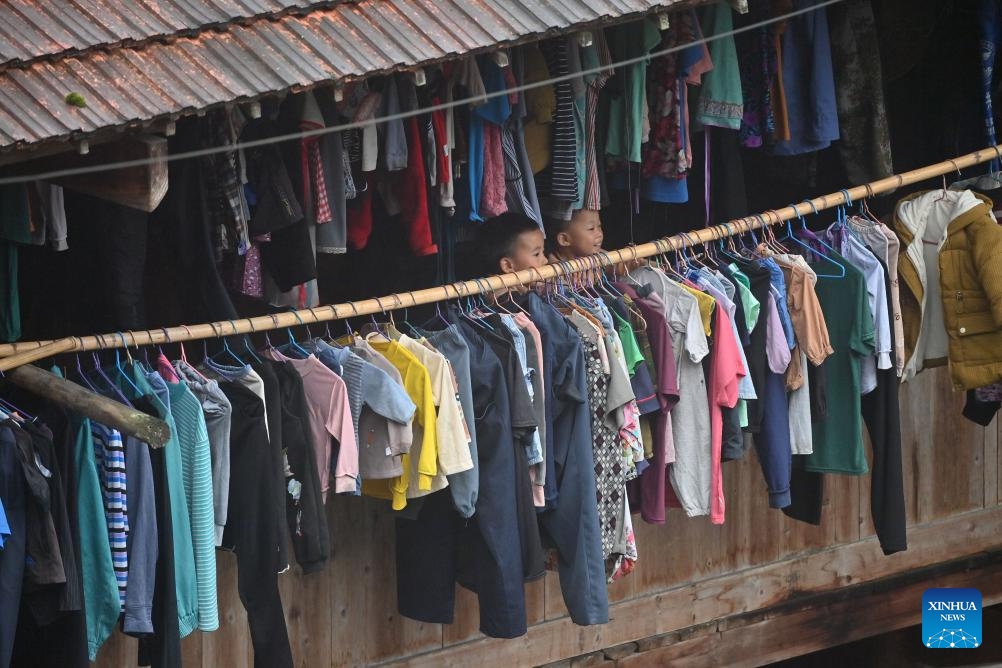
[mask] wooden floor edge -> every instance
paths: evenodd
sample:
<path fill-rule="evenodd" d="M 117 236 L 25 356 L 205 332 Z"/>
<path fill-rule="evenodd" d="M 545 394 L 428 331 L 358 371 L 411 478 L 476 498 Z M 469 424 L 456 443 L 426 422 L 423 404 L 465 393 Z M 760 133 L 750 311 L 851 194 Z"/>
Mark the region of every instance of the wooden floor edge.
<path fill-rule="evenodd" d="M 582 655 L 605 648 L 774 608 L 814 595 L 865 583 L 872 583 L 899 573 L 930 567 L 1002 548 L 1002 505 L 908 528 L 909 550 L 884 557 L 874 537 L 821 550 L 679 586 L 639 598 L 618 602 L 611 606 L 611 619 L 607 625 L 588 627 L 575 626 L 568 617 L 547 621 L 531 627 L 527 635 L 514 641 L 481 638 L 400 659 L 394 659 L 371 665 L 415 668 L 424 666 L 475 665 L 489 655 L 498 665 L 531 667 L 545 660 Z"/>
<path fill-rule="evenodd" d="M 633 643 L 637 651 L 626 655 L 622 650 L 603 654 L 602 659 L 613 661 L 616 668 L 634 668 L 650 666 L 670 666 L 674 668 L 697 668 L 726 665 L 730 668 L 752 668 L 920 624 L 922 619 L 922 593 L 932 587 L 971 587 L 981 590 L 984 607 L 1002 602 L 1002 550 L 968 559 L 961 559 L 878 581 L 823 594 L 807 596 L 793 605 L 728 618 Z M 921 651 L 921 636 L 916 632 L 916 650 Z"/>

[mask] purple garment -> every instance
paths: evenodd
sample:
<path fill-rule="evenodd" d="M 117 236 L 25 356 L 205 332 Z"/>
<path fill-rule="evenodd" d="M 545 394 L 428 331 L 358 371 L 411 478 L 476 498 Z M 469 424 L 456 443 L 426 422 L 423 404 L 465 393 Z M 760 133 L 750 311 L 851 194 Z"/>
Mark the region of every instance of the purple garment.
<path fill-rule="evenodd" d="M 1002 384 L 994 384 L 976 389 L 976 396 L 979 401 L 986 402 L 997 402 L 1002 401 Z"/>
<path fill-rule="evenodd" d="M 661 408 L 656 417 L 652 432 L 654 442 L 652 459 L 637 481 L 630 481 L 631 506 L 635 504 L 636 498 L 640 498 L 640 511 L 645 523 L 665 524 L 665 515 L 667 480 L 667 462 L 674 459 L 674 447 L 671 434 L 671 424 L 669 412 L 679 400 L 674 352 L 664 302 L 654 293 L 641 298 L 636 287 L 618 281 L 615 286 L 623 293 L 633 299 L 647 323 L 647 333 L 658 368 L 658 397 Z"/>
<path fill-rule="evenodd" d="M 737 49 L 744 103 L 743 114 L 740 130 L 740 139 L 743 147 L 758 148 L 771 141 L 776 127 L 771 95 L 772 87 L 778 68 L 778 60 L 773 32 L 769 26 L 742 31 L 734 36 Z M 770 18 L 765 11 L 760 11 L 734 17 L 735 28 L 743 28 L 757 21 Z"/>
<path fill-rule="evenodd" d="M 791 360 L 791 352 L 787 344 L 787 340 L 783 328 L 774 296 L 770 291 L 766 304 L 767 328 L 767 341 L 766 350 L 770 370 L 776 374 L 784 374 Z"/>

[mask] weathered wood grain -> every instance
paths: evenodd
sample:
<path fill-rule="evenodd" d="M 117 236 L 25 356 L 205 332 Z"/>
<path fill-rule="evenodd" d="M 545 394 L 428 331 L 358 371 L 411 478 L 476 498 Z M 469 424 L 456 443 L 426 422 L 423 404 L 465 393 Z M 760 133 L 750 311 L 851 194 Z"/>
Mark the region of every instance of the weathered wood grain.
<path fill-rule="evenodd" d="M 697 629 L 691 637 L 660 648 L 626 657 L 617 661 L 617 668 L 635 668 L 651 666 L 671 666 L 675 668 L 707 668 L 725 665 L 730 668 L 755 667 L 920 623 L 922 593 L 929 587 L 981 587 L 984 605 L 991 605 L 1002 600 L 1002 565 L 995 564 L 983 570 L 952 573 L 890 590 L 866 593 L 827 605 L 819 604 L 769 615 L 759 621 L 717 629 Z"/>
<path fill-rule="evenodd" d="M 956 516 L 917 527 L 911 533 L 909 551 L 888 557 L 883 556 L 875 539 L 860 541 L 705 580 L 690 583 L 613 606 L 611 623 L 600 627 L 576 627 L 566 618 L 545 622 L 532 628 L 526 637 L 514 642 L 485 639 L 391 662 L 387 665 L 408 667 L 476 665 L 479 657 L 489 656 L 500 666 L 531 666 L 540 663 L 542 656 L 550 659 L 574 656 L 629 641 L 665 633 L 737 614 L 775 606 L 804 593 L 831 591 L 847 585 L 873 581 L 912 569 L 939 563 L 998 547 L 1002 521 L 1001 507 Z"/>

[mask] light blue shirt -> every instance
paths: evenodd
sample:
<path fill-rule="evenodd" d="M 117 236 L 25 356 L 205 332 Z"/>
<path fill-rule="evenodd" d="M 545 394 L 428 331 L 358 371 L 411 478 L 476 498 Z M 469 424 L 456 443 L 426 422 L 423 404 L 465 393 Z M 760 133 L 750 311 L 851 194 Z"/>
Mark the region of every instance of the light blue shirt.
<path fill-rule="evenodd" d="M 501 314 L 501 320 L 511 334 L 523 373 L 525 383 L 530 400 L 534 400 L 535 396 L 532 381 L 532 369 L 528 367 L 527 350 L 524 335 L 512 316 L 507 314 Z M 526 455 L 530 466 L 543 462 L 543 451 L 538 429 L 534 429 L 531 442 L 526 447 Z"/>

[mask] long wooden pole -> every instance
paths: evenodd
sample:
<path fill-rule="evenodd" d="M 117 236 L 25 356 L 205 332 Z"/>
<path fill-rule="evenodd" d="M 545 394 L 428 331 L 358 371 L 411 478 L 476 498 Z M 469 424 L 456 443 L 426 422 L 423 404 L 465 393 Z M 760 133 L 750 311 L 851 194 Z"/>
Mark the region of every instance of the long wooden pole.
<path fill-rule="evenodd" d="M 165 422 L 113 400 L 90 391 L 75 383 L 32 365 L 26 365 L 12 371 L 5 376 L 10 382 L 31 392 L 59 404 L 70 407 L 75 411 L 102 424 L 116 429 L 125 434 L 132 435 L 155 448 L 163 447 L 170 435 L 169 427 Z"/>
<path fill-rule="evenodd" d="M 368 299 L 250 318 L 160 329 L 0 345 L 0 372 L 60 353 L 181 342 L 280 329 L 299 325 L 378 313 L 461 297 L 493 292 L 646 257 L 650 257 L 683 247 L 700 244 L 793 219 L 860 199 L 890 192 L 907 185 L 927 180 L 1002 157 L 1002 144 L 924 167 L 764 213 L 622 249 L 515 273 L 457 282 L 441 286 Z"/>

